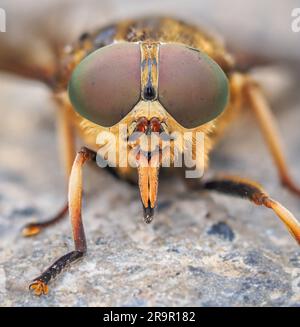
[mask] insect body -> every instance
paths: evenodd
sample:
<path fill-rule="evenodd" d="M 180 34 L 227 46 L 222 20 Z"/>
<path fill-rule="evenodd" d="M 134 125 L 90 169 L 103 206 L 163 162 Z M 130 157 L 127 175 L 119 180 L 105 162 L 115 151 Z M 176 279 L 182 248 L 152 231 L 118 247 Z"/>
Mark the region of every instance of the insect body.
<path fill-rule="evenodd" d="M 167 158 L 173 166 L 178 154 L 182 155 L 187 146 L 178 143 L 174 135 L 190 135 L 187 144 L 191 147 L 192 157 L 195 161 L 195 167 L 199 170 L 209 166 L 209 153 L 232 120 L 242 110 L 245 103 L 249 105 L 260 126 L 272 154 L 283 184 L 300 196 L 300 191 L 290 177 L 280 143 L 278 131 L 271 112 L 262 92 L 257 84 L 247 75 L 239 73 L 231 56 L 221 44 L 196 27 L 171 18 L 149 18 L 139 20 L 125 21 L 107 27 L 90 34 L 83 34 L 79 41 L 72 47 L 67 47 L 54 74 L 46 75 L 37 74 L 38 70 L 25 75 L 44 80 L 52 88 L 60 108 L 59 117 L 67 174 L 70 175 L 68 205 L 53 219 L 47 222 L 27 225 L 23 231 L 25 237 L 37 234 L 41 229 L 57 221 L 64 216 L 68 207 L 72 224 L 75 250 L 63 256 L 32 282 L 29 287 L 38 295 L 47 294 L 48 284 L 65 266 L 82 257 L 86 251 L 86 243 L 81 214 L 82 168 L 87 160 L 97 161 L 97 152 L 107 144 L 96 139 L 103 132 L 110 133 L 116 137 L 118 145 L 125 148 L 126 159 L 117 151 L 116 155 L 107 159 L 105 153 L 100 157 L 113 166 L 117 175 L 128 180 L 136 180 L 139 187 L 146 224 L 152 221 L 157 200 L 159 170 Z M 290 212 L 278 202 L 269 197 L 262 187 L 251 181 L 241 178 L 226 176 L 218 179 L 193 182 L 193 187 L 199 190 L 204 189 L 217 191 L 245 198 L 256 204 L 272 209 L 283 222 L 296 240 L 300 243 L 300 224 Z M 201 154 L 202 161 L 197 161 L 197 149 L 194 145 L 197 132 L 205 135 L 205 145 Z M 74 139 L 74 132 L 81 136 L 86 145 L 75 156 Z M 141 143 L 142 136 L 149 140 L 153 135 L 157 142 L 156 146 L 150 150 Z M 125 137 L 120 131 L 120 125 L 125 126 Z"/>

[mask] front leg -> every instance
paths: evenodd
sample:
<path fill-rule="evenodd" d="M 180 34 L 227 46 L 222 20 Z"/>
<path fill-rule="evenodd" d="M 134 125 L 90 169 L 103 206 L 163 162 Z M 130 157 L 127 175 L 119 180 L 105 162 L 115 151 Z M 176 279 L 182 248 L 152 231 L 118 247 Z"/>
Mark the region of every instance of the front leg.
<path fill-rule="evenodd" d="M 29 285 L 29 289 L 34 291 L 35 294 L 39 296 L 48 293 L 48 283 L 54 278 L 67 266 L 73 262 L 81 258 L 85 255 L 87 248 L 81 212 L 82 202 L 82 168 L 86 161 L 91 160 L 96 161 L 96 153 L 86 148 L 82 148 L 77 154 L 71 172 L 69 184 L 69 213 L 71 221 L 74 242 L 75 244 L 75 250 L 68 253 L 60 258 L 56 261 Z"/>
<path fill-rule="evenodd" d="M 207 181 L 202 184 L 196 188 L 199 189 L 210 190 L 250 200 L 253 203 L 260 206 L 264 206 L 267 208 L 272 209 L 285 225 L 291 234 L 300 245 L 300 224 L 291 212 L 278 202 L 270 197 L 260 185 L 254 182 L 249 180 L 231 176 L 225 177 Z M 195 185 L 192 187 L 195 188 Z"/>

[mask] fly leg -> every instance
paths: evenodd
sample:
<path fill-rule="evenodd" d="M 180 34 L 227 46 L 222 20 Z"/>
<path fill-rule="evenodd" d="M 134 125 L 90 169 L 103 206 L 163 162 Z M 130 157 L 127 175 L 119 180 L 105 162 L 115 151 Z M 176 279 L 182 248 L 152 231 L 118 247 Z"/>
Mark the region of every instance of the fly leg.
<path fill-rule="evenodd" d="M 66 178 L 68 179 L 70 174 L 75 155 L 75 141 L 74 132 L 69 120 L 67 109 L 63 103 L 59 102 L 59 106 L 57 110 L 58 134 L 61 156 L 64 160 L 65 171 L 66 173 Z M 60 210 L 59 210 L 57 214 L 43 222 L 30 223 L 24 226 L 22 230 L 22 236 L 27 237 L 33 236 L 41 232 L 41 230 L 53 225 L 57 223 L 67 216 L 68 208 L 68 203 L 67 201 Z"/>
<path fill-rule="evenodd" d="M 249 180 L 237 177 L 227 176 L 229 177 L 220 178 L 213 180 L 205 181 L 200 187 L 200 189 L 216 191 L 221 193 L 246 199 L 259 206 L 263 206 L 267 208 L 272 209 L 275 213 L 285 225 L 288 230 L 298 243 L 300 246 L 300 224 L 291 212 L 287 209 L 281 204 L 277 201 L 271 198 L 260 185 L 254 182 Z M 197 189 L 199 189 L 198 185 Z"/>
<path fill-rule="evenodd" d="M 66 215 L 68 211 L 68 203 L 66 203 L 60 211 L 53 217 L 45 221 L 41 222 L 34 223 L 30 223 L 24 226 L 22 230 L 22 235 L 25 237 L 29 237 L 34 236 L 40 233 L 42 229 L 44 229 L 57 223 L 63 219 Z"/>
<path fill-rule="evenodd" d="M 56 261 L 38 277 L 33 280 L 29 287 L 29 289 L 34 291 L 35 295 L 41 296 L 40 295 L 48 293 L 48 283 L 54 278 L 66 267 L 84 256 L 86 252 L 87 248 L 81 213 L 82 201 L 82 168 L 85 163 L 90 160 L 96 161 L 96 153 L 84 147 L 78 152 L 72 167 L 69 183 L 69 213 L 71 221 L 73 237 L 75 246 L 75 250 L 64 255 Z"/>
<path fill-rule="evenodd" d="M 277 124 L 274 116 L 260 87 L 253 81 L 246 77 L 245 82 L 244 90 L 247 99 L 259 125 L 275 163 L 282 183 L 287 188 L 294 193 L 300 196 L 300 187 L 296 185 L 295 180 L 291 177 L 289 168 L 287 164 L 283 149 L 284 149 L 283 144 L 282 146 L 281 138 Z"/>

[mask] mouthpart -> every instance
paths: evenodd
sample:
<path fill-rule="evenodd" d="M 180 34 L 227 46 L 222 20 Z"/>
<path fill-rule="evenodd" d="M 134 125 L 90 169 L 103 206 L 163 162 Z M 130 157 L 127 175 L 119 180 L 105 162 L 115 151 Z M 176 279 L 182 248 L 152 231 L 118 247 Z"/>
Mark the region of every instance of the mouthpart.
<path fill-rule="evenodd" d="M 151 223 L 153 219 L 155 206 L 156 206 L 158 189 L 158 180 L 160 164 L 160 153 L 159 148 L 152 152 L 146 151 L 140 149 L 136 157 L 137 163 L 138 177 L 138 181 L 141 199 L 143 206 L 144 216 L 144 220 L 147 224 Z M 138 120 L 136 127 L 136 131 L 144 134 L 150 138 L 153 133 L 161 133 L 161 124 L 159 120 L 155 117 L 149 120 L 143 117 Z"/>

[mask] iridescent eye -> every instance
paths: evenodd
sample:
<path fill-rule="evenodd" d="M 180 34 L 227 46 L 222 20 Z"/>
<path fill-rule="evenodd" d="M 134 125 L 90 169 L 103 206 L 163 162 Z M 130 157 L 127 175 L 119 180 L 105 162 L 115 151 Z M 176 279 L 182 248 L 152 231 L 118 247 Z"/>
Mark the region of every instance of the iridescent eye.
<path fill-rule="evenodd" d="M 117 123 L 126 115 L 130 112 L 140 99 L 141 78 L 140 65 L 140 48 L 138 44 L 126 43 L 122 43 L 104 47 L 92 53 L 83 60 L 75 69 L 72 75 L 69 85 L 69 93 L 70 99 L 76 111 L 82 116 L 93 122 L 102 126 L 111 126 Z"/>
<path fill-rule="evenodd" d="M 179 45 L 173 44 L 165 44 L 160 46 L 159 65 L 159 100 L 166 110 L 182 125 L 187 128 L 193 128 L 203 124 L 215 118 L 225 109 L 228 99 L 229 94 L 227 78 L 222 69 L 210 58 L 205 54 L 196 50 Z"/>

